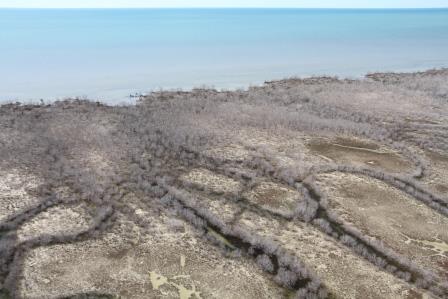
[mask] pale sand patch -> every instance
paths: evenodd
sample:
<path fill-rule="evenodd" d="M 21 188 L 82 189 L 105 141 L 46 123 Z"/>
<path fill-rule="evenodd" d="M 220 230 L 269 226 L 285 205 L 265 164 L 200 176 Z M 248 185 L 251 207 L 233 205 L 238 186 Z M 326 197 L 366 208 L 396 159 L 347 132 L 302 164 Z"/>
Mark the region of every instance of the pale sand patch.
<path fill-rule="evenodd" d="M 53 207 L 39 214 L 21 226 L 17 233 L 19 241 L 26 241 L 40 236 L 47 235 L 57 236 L 60 235 L 70 235 L 77 234 L 89 229 L 91 218 L 86 212 L 85 204 L 79 204 L 81 205 L 69 207 L 59 206 Z"/>
<path fill-rule="evenodd" d="M 33 175 L 27 174 L 15 169 L 10 169 L 8 170 L 0 170 L 0 222 L 4 221 L 10 217 L 24 211 L 40 202 L 40 199 L 34 196 L 29 195 L 28 190 L 35 188 L 41 183 L 39 179 Z"/>
<path fill-rule="evenodd" d="M 195 169 L 180 178 L 184 183 L 191 184 L 195 185 L 201 188 L 206 189 L 218 194 L 231 193 L 236 193 L 240 191 L 242 187 L 239 182 L 225 176 L 217 174 L 205 169 Z"/>
<path fill-rule="evenodd" d="M 333 239 L 311 226 L 298 222 L 281 223 L 273 219 L 263 218 L 251 212 L 244 212 L 239 224 L 251 230 L 256 230 L 258 234 L 272 239 L 297 256 L 306 266 L 320 277 L 328 289 L 333 298 L 350 298 L 354 299 L 363 298 L 369 298 L 373 299 L 382 298 L 394 299 L 399 298 L 407 299 L 422 296 L 423 292 L 388 273 L 381 270 L 354 253 L 349 249 Z"/>
<path fill-rule="evenodd" d="M 263 208 L 285 216 L 292 216 L 297 205 L 297 204 L 301 199 L 301 194 L 297 191 L 293 189 L 271 182 L 263 182 L 259 184 L 252 190 L 242 195 L 250 201 L 250 202 Z"/>

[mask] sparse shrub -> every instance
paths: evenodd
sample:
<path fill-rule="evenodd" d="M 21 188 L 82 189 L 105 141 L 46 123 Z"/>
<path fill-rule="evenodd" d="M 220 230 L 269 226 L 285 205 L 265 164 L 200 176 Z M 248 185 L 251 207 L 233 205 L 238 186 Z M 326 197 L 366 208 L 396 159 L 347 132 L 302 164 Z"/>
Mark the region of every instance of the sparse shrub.
<path fill-rule="evenodd" d="M 271 273 L 275 272 L 274 271 L 274 266 L 269 256 L 265 254 L 263 254 L 258 256 L 257 255 L 256 261 L 259 266 L 265 271 Z"/>

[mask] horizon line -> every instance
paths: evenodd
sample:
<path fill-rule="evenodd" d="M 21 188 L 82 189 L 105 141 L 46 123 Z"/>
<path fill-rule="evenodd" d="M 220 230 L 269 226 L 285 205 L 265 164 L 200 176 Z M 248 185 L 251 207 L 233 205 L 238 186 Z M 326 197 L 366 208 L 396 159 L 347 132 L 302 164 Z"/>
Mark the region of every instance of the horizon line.
<path fill-rule="evenodd" d="M 388 10 L 404 10 L 427 9 L 448 9 L 448 6 L 444 7 L 298 7 L 294 6 L 290 7 L 275 7 L 267 6 L 263 7 L 259 6 L 190 6 L 168 7 L 151 7 L 147 6 L 137 7 L 4 7 L 0 6 L 0 9 L 284 9 L 325 10 L 339 10 L 343 9 L 364 10 L 375 10 L 379 9 Z"/>

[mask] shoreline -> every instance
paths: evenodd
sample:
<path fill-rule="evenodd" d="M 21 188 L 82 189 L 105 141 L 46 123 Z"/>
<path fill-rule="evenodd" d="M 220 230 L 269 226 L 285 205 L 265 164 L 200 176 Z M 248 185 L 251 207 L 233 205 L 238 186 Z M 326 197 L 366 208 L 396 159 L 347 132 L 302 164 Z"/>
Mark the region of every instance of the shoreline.
<path fill-rule="evenodd" d="M 360 79 L 369 72 L 415 72 L 437 67 L 448 67 L 448 10 L 367 10 L 363 11 L 317 10 L 312 12 L 297 10 L 215 10 L 211 11 L 193 10 L 136 10 L 94 10 L 90 11 L 68 10 L 16 10 L 0 11 L 3 26 L 0 40 L 2 45 L 2 74 L 0 78 L 0 103 L 16 101 L 35 103 L 42 99 L 47 103 L 66 98 L 87 98 L 113 104 L 132 103 L 128 95 L 143 94 L 160 90 L 190 90 L 202 86 L 222 90 L 247 89 L 251 86 L 260 86 L 265 82 L 293 77 L 337 76 L 341 78 Z M 54 20 L 59 20 L 58 29 L 54 29 Z"/>
<path fill-rule="evenodd" d="M 118 105 L 132 105 L 136 104 L 136 100 L 149 96 L 154 93 L 159 93 L 163 92 L 170 93 L 193 93 L 197 90 L 219 92 L 226 92 L 249 91 L 252 89 L 263 88 L 268 85 L 275 85 L 284 84 L 288 85 L 292 83 L 318 84 L 324 82 L 360 82 L 372 80 L 373 81 L 380 81 L 388 78 L 393 79 L 430 75 L 442 75 L 448 73 L 448 67 L 435 67 L 437 68 L 418 69 L 414 71 L 397 71 L 375 72 L 368 72 L 358 76 L 319 75 L 299 76 L 293 76 L 282 79 L 265 80 L 259 84 L 250 84 L 243 86 L 236 86 L 232 88 L 217 88 L 213 86 L 199 84 L 188 88 L 175 87 L 171 88 L 155 88 L 147 92 L 132 92 L 128 95 L 121 98 L 121 100 L 113 99 L 108 100 L 105 96 L 79 96 L 55 97 L 51 99 L 33 99 L 25 100 L 19 99 L 0 101 L 0 106 L 19 103 L 23 105 L 38 105 L 42 103 L 49 104 L 61 101 L 72 100 L 79 100 L 95 102 L 99 102 L 105 105 L 117 106 Z"/>

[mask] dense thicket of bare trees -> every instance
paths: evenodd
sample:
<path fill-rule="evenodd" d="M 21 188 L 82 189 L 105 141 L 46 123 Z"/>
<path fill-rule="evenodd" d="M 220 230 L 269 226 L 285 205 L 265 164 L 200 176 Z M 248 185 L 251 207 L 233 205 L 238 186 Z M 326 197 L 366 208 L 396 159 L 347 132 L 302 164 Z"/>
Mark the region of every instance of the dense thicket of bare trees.
<path fill-rule="evenodd" d="M 151 227 L 151 219 L 139 219 L 125 199 L 128 194 L 139 197 L 155 218 L 161 210 L 176 213 L 192 224 L 204 238 L 221 246 L 224 251 L 233 251 L 250 258 L 284 287 L 296 290 L 298 298 L 323 298 L 327 296 L 326 288 L 301 260 L 275 242 L 237 225 L 229 225 L 205 206 L 200 206 L 188 189 L 195 187 L 179 183 L 178 177 L 196 168 L 204 168 L 231 178 L 241 183 L 245 190 L 251 190 L 259 179 L 272 181 L 298 191 L 302 197 L 289 215 L 283 215 L 249 204 L 240 193 L 222 196 L 267 217 L 277 217 L 285 221 L 300 221 L 318 228 L 372 263 L 402 279 L 428 289 L 437 296 L 448 296 L 448 286 L 428 269 L 420 269 L 405 258 L 346 224 L 332 212 L 325 197 L 313 180 L 315 174 L 338 171 L 367 176 L 380 180 L 406 193 L 444 215 L 448 216 L 448 200 L 439 194 L 435 194 L 418 181 L 430 171 L 430 163 L 422 153 L 429 150 L 441 153 L 448 151 L 448 70 L 413 74 L 373 74 L 363 81 L 338 80 L 333 78 L 294 79 L 269 83 L 264 86 L 238 91 L 194 90 L 190 92 L 156 92 L 142 98 L 137 105 L 111 107 L 87 101 L 69 100 L 46 105 L 9 104 L 0 107 L 0 166 L 3 173 L 14 170 L 40 178 L 43 183 L 27 193 L 40 200 L 22 210 L 10 211 L 0 225 L 0 287 L 16 297 L 21 297 L 17 285 L 25 252 L 36 247 L 75 242 L 98 237 L 117 223 L 119 216 L 123 214 L 135 219 L 135 224 L 143 228 Z M 333 162 L 315 164 L 305 157 L 305 151 L 292 154 L 293 165 L 282 164 L 282 146 L 297 138 L 306 143 L 300 136 L 316 137 L 350 136 L 364 138 L 397 151 L 415 165 L 410 173 L 397 174 L 371 168 Z M 17 230 L 25 223 L 54 206 L 69 206 L 84 202 L 91 217 L 89 229 L 79 233 L 66 235 L 38 235 L 31 240 L 18 242 Z M 209 149 L 237 147 L 245 149 L 246 156 L 236 159 L 210 154 Z M 210 229 L 226 238 L 231 246 L 225 246 L 210 233 Z M 251 137 L 265 140 L 262 144 L 251 141 Z M 122 232 L 124 237 L 132 232 Z"/>

